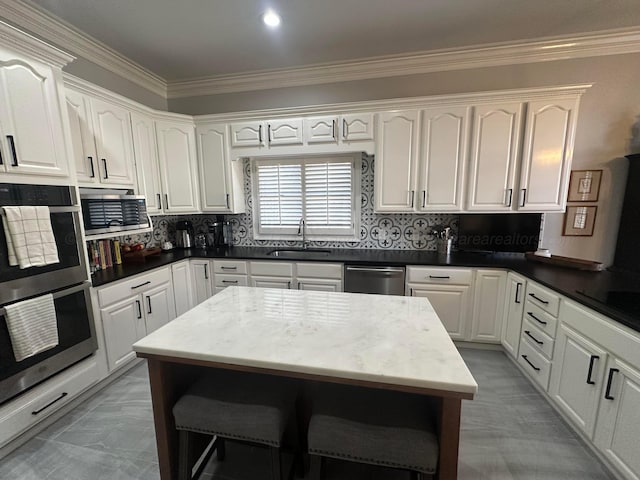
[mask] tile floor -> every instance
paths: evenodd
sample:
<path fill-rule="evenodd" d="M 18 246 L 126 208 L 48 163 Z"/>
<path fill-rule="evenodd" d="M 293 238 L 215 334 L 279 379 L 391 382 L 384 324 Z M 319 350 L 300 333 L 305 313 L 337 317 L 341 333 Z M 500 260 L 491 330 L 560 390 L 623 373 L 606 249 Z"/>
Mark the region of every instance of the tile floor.
<path fill-rule="evenodd" d="M 459 479 L 464 480 L 600 480 L 613 478 L 502 352 L 464 349 L 461 353 L 479 384 L 479 392 L 474 401 L 463 403 Z M 100 480 L 159 479 L 146 365 L 140 365 L 98 393 L 30 441 L 0 461 L 0 479 L 23 480 Z M 213 459 L 205 469 L 204 480 L 262 480 L 267 478 L 268 458 L 261 449 L 229 444 L 226 461 L 219 464 Z M 410 478 L 405 473 L 342 462 L 327 462 L 327 480 L 400 480 Z"/>

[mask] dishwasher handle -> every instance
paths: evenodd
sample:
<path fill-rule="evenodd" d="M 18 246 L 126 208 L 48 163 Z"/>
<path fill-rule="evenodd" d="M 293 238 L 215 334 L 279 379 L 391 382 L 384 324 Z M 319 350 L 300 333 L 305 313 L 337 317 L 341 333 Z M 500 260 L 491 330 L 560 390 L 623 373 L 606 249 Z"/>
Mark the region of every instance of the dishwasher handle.
<path fill-rule="evenodd" d="M 397 273 L 404 273 L 404 268 L 384 267 L 367 267 L 349 266 L 345 266 L 347 271 L 365 272 L 378 273 L 390 273 L 388 274 Z"/>

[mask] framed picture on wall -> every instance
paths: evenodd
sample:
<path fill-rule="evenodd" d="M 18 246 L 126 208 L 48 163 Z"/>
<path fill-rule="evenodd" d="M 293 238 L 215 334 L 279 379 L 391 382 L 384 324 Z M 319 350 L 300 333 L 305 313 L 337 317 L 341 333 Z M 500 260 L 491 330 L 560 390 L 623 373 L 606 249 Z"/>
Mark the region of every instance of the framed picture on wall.
<path fill-rule="evenodd" d="M 563 236 L 593 236 L 595 221 L 597 210 L 597 206 L 568 206 L 565 215 L 563 232 Z"/>
<path fill-rule="evenodd" d="M 573 170 L 571 173 L 567 202 L 597 202 L 598 200 L 601 180 L 603 170 Z"/>

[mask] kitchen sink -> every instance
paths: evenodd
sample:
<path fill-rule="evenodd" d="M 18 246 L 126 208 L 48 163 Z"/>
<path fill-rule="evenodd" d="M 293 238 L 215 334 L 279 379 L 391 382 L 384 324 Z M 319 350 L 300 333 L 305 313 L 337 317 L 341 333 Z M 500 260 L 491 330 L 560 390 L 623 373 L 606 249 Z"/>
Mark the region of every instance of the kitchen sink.
<path fill-rule="evenodd" d="M 267 253 L 270 256 L 285 258 L 303 258 L 319 256 L 328 256 L 331 252 L 331 250 L 323 249 L 297 249 L 293 248 L 289 249 L 276 249 Z"/>

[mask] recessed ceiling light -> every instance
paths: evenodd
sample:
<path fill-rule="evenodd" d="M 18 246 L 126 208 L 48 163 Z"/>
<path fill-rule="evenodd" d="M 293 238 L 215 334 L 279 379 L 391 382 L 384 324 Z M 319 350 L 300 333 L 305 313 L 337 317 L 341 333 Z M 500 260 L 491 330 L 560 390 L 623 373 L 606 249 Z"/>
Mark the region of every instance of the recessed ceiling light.
<path fill-rule="evenodd" d="M 263 18 L 263 22 L 268 26 L 272 28 L 275 28 L 279 26 L 281 22 L 281 18 L 280 17 L 275 11 L 271 10 L 267 10 L 264 14 L 262 18 Z"/>

